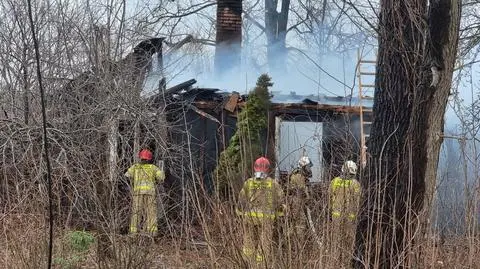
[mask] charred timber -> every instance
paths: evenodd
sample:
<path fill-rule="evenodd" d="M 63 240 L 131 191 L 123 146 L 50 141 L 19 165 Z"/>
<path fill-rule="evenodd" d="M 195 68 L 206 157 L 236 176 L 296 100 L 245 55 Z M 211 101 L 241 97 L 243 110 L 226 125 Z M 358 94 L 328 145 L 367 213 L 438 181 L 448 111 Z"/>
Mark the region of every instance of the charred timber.
<path fill-rule="evenodd" d="M 165 95 L 171 95 L 177 93 L 182 90 L 188 88 L 197 82 L 195 79 L 191 79 L 189 80 L 184 82 L 169 88 L 165 91 Z"/>

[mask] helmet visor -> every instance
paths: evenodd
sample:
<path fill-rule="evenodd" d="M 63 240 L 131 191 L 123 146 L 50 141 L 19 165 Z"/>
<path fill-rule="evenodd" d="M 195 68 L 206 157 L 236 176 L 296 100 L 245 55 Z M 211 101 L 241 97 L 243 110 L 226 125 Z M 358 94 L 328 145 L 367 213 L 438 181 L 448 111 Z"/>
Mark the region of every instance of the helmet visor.
<path fill-rule="evenodd" d="M 267 176 L 267 174 L 263 172 L 258 171 L 254 173 L 254 177 L 258 179 L 265 179 Z"/>

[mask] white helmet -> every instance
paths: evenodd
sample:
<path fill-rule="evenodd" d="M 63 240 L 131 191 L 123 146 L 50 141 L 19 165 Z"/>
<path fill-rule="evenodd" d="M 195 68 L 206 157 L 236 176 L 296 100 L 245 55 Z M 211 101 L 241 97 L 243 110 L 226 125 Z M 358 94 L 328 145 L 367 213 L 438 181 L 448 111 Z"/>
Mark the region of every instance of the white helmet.
<path fill-rule="evenodd" d="M 346 174 L 344 173 L 352 174 L 356 175 L 357 171 L 357 167 L 356 163 L 350 160 L 347 160 L 343 165 L 341 169 L 342 173 Z"/>
<path fill-rule="evenodd" d="M 303 156 L 303 158 L 302 156 L 298 162 L 298 166 L 301 167 L 305 167 L 307 166 L 312 167 L 313 165 L 308 156 Z"/>

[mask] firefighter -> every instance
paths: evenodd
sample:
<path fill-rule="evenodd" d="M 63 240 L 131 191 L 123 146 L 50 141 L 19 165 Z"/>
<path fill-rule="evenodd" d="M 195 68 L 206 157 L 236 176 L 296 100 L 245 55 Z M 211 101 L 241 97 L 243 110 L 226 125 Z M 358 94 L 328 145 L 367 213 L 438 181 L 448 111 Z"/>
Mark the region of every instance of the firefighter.
<path fill-rule="evenodd" d="M 343 165 L 341 169 L 342 175 L 333 179 L 330 184 L 329 192 L 331 215 L 333 227 L 332 228 L 332 241 L 335 245 L 340 256 L 338 260 L 347 262 L 353 246 L 357 214 L 359 207 L 361 192 L 361 187 L 359 182 L 356 178 L 357 170 L 357 166 L 355 162 L 348 160 Z"/>
<path fill-rule="evenodd" d="M 153 155 L 151 151 L 147 149 L 142 149 L 139 153 L 140 162 L 133 165 L 128 169 L 125 175 L 132 180 L 133 191 L 132 208 L 132 212 L 130 226 L 130 233 L 135 233 L 139 232 L 139 226 L 142 216 L 145 221 L 145 224 L 142 230 L 153 236 L 157 235 L 157 214 L 156 191 L 156 183 L 163 183 L 165 176 L 164 171 L 152 163 Z"/>
<path fill-rule="evenodd" d="M 305 196 L 308 196 L 307 187 L 310 181 L 309 180 L 312 176 L 312 169 L 313 165 L 308 156 L 304 156 L 299 159 L 297 167 L 293 170 L 288 179 L 288 184 L 287 189 L 292 190 L 299 190 L 303 192 Z"/>
<path fill-rule="evenodd" d="M 304 238 L 307 225 L 306 206 L 308 202 L 309 196 L 308 188 L 309 180 L 312 176 L 312 171 L 311 169 L 313 165 L 308 156 L 304 156 L 299 159 L 297 167 L 292 172 L 288 178 L 287 191 L 287 203 L 289 210 L 288 219 L 289 219 L 293 229 L 290 229 L 290 234 L 294 233 L 296 240 L 303 245 L 303 238 Z"/>
<path fill-rule="evenodd" d="M 254 164 L 254 177 L 247 179 L 244 184 L 239 194 L 237 212 L 242 218 L 244 226 L 244 234 L 242 251 L 251 268 L 259 266 L 268 268 L 272 268 L 272 262 L 271 255 L 273 239 L 273 225 L 276 218 L 283 215 L 283 209 L 284 207 L 282 203 L 284 194 L 278 182 L 268 176 L 270 167 L 270 163 L 268 159 L 264 157 L 259 157 Z"/>

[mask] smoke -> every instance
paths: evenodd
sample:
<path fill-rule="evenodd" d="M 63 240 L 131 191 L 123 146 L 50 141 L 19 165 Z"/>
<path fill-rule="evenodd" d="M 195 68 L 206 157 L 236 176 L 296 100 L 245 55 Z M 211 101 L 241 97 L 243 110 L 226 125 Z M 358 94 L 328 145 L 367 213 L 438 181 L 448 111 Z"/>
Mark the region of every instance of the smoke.
<path fill-rule="evenodd" d="M 268 73 L 272 78 L 274 84 L 271 90 L 280 94 L 289 94 L 294 92 L 298 95 L 339 96 L 357 95 L 355 74 L 356 62 L 356 49 L 351 50 L 340 53 L 331 53 L 327 55 L 319 55 L 311 51 L 290 50 L 288 53 L 286 70 L 280 67 L 272 69 L 268 67 L 264 50 L 245 47 L 243 49 L 240 65 L 234 66 L 229 70 L 224 70 L 220 76 L 214 72 L 214 49 L 207 47 L 200 48 L 195 44 L 191 44 L 184 50 L 173 53 L 164 59 L 164 72 L 167 78 L 167 87 L 174 85 L 193 78 L 197 80 L 196 86 L 207 88 L 217 88 L 229 92 L 234 91 L 245 93 L 254 87 L 257 79 L 262 73 Z M 156 70 L 157 73 L 151 72 L 149 79 L 149 90 L 156 84 L 150 80 L 159 80 L 158 72 L 161 70 Z M 221 66 L 229 66 L 228 62 L 224 62 Z M 232 57 L 225 57 L 226 61 Z"/>
<path fill-rule="evenodd" d="M 223 72 L 221 77 L 214 73 L 214 48 L 190 44 L 180 51 L 172 53 L 164 59 L 164 71 L 154 66 L 145 86 L 146 91 L 155 92 L 158 86 L 158 82 L 164 74 L 167 79 L 167 88 L 195 77 L 197 81 L 196 87 L 213 88 L 228 92 L 236 91 L 245 94 L 254 87 L 257 79 L 262 73 L 268 73 L 272 78 L 274 84 L 271 90 L 274 95 L 274 102 L 301 102 L 306 96 L 314 101 L 327 102 L 343 105 L 348 105 L 344 99 L 336 103 L 330 100 L 321 99 L 326 96 L 351 96 L 358 97 L 357 58 L 357 48 L 348 49 L 338 53 L 333 52 L 321 54 L 313 48 L 300 50 L 289 50 L 286 71 L 282 68 L 270 69 L 266 61 L 266 50 L 264 46 L 256 47 L 247 44 L 242 47 L 241 64 Z M 437 198 L 435 207 L 434 226 L 443 231 L 463 231 L 465 227 L 466 207 L 468 200 L 467 190 L 477 187 L 476 178 L 471 164 L 464 172 L 458 168 L 466 164 L 461 158 L 459 145 L 447 140 L 442 147 L 439 163 L 438 174 Z M 289 141 L 287 135 L 280 138 L 286 145 L 281 153 L 285 161 L 279 165 L 281 170 L 291 170 L 300 156 L 304 153 L 303 149 L 308 148 L 313 152 L 306 152 L 312 158 L 321 154 L 321 150 L 314 149 L 305 141 L 315 141 L 311 129 L 318 129 L 318 123 L 311 123 L 310 127 L 302 123 L 293 124 L 284 122 L 284 134 L 294 130 L 294 135 Z M 454 129 L 460 122 L 450 105 L 446 113 L 445 129 Z M 373 47 L 369 47 L 362 49 L 363 59 L 375 59 Z M 357 119 L 350 119 L 350 131 L 354 134 L 358 134 L 360 125 Z M 361 84 L 374 84 L 374 76 L 363 76 Z M 363 71 L 368 72 L 374 72 L 374 66 L 362 65 Z M 320 167 L 321 159 L 314 160 L 314 165 Z M 358 104 L 358 100 L 352 99 L 352 105 Z M 319 178 L 320 171 L 316 171 L 314 177 Z M 363 94 L 373 96 L 373 92 Z M 454 215 L 455 223 L 450 217 Z M 229 66 L 227 62 L 221 65 Z M 315 139 L 322 139 L 321 135 Z M 358 135 L 354 139 L 359 139 Z"/>
<path fill-rule="evenodd" d="M 478 225 L 480 218 L 480 199 L 478 191 L 480 187 L 478 179 L 480 178 L 478 161 L 475 157 L 478 146 L 475 141 L 464 141 L 453 139 L 446 139 L 443 144 L 440 155 L 437 180 L 437 194 L 433 213 L 433 225 L 441 232 L 447 234 L 458 234 L 465 233 L 467 229 L 471 229 Z M 448 132 L 453 135 L 453 131 Z"/>

